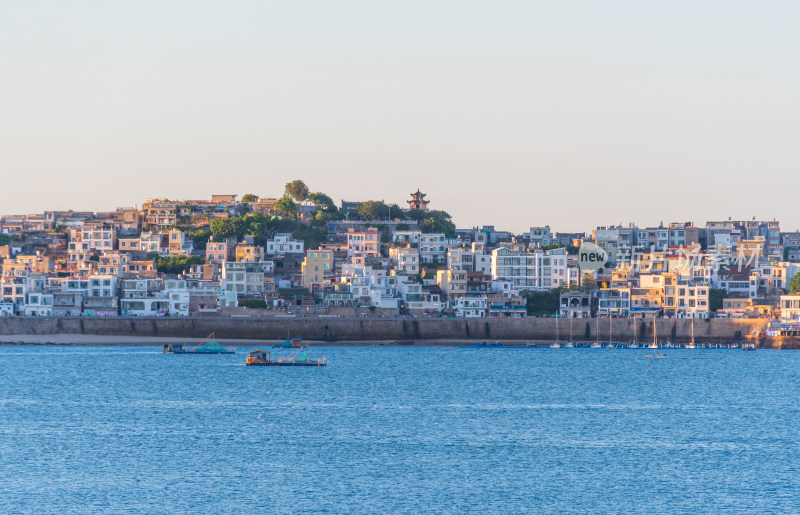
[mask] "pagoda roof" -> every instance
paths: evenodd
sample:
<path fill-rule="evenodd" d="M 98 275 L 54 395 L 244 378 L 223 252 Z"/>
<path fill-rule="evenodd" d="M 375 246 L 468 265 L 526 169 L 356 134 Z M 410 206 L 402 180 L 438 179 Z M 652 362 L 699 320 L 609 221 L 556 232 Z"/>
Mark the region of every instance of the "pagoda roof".
<path fill-rule="evenodd" d="M 413 197 L 417 196 L 424 197 L 427 195 L 423 193 L 418 189 L 415 193 L 413 193 L 409 194 Z"/>

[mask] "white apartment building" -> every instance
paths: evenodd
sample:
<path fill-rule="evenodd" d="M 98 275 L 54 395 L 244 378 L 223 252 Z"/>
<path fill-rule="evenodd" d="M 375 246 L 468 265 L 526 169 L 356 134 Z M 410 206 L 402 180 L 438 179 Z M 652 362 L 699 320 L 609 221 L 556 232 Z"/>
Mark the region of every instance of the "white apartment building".
<path fill-rule="evenodd" d="M 532 251 L 515 250 L 507 246 L 502 246 L 492 251 L 491 260 L 491 275 L 494 280 L 502 279 L 510 281 L 513 286 L 521 290 L 546 290 L 568 284 L 569 279 L 566 249 L 562 248 L 551 250 L 546 252 L 539 249 Z"/>
<path fill-rule="evenodd" d="M 485 318 L 487 311 L 487 302 L 485 296 L 474 296 L 469 297 L 462 297 L 457 299 L 454 306 L 456 316 L 460 318 Z"/>
<path fill-rule="evenodd" d="M 277 233 L 275 237 L 267 241 L 266 250 L 266 255 L 289 254 L 305 254 L 304 242 L 293 238 L 290 233 Z"/>
<path fill-rule="evenodd" d="M 420 258 L 418 249 L 410 247 L 395 247 L 390 249 L 390 259 L 398 275 L 417 275 L 420 271 Z"/>

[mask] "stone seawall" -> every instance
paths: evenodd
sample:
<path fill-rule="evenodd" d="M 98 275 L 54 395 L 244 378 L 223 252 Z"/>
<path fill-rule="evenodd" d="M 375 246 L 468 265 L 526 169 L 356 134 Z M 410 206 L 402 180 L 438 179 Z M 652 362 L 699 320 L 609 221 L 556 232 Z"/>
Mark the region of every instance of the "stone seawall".
<path fill-rule="evenodd" d="M 329 318 L 250 318 L 228 317 L 176 318 L 74 318 L 0 317 L 0 343 L 15 335 L 48 335 L 59 334 L 191 338 L 202 338 L 214 332 L 219 339 L 283 339 L 290 335 L 308 340 L 329 341 L 457 340 L 555 340 L 557 335 L 562 342 L 569 338 L 571 321 L 539 318 L 513 319 L 467 319 Z M 765 329 L 767 321 L 763 319 L 695 320 L 694 331 L 696 342 L 726 343 L 743 339 L 748 334 Z M 628 341 L 633 339 L 635 325 L 638 341 L 653 341 L 652 323 L 625 319 L 613 319 L 610 324 L 614 341 Z M 609 319 L 572 319 L 572 335 L 574 340 L 591 341 L 598 340 L 609 341 Z M 688 341 L 691 334 L 691 321 L 682 319 L 661 319 L 656 321 L 659 340 L 670 339 L 674 342 Z"/>

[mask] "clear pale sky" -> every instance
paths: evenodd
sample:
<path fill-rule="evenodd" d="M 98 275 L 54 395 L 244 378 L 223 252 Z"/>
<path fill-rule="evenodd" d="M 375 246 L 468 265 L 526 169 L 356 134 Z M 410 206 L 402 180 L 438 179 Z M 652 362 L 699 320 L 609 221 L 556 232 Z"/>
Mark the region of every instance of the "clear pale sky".
<path fill-rule="evenodd" d="M 800 212 L 796 207 L 800 159 L 800 1 L 402 1 L 139 1 L 134 2 L 64 1 L 5 1 L 0 7 L 0 213 L 31 213 L 49 209 L 107 210 L 141 203 L 146 197 L 207 198 L 214 192 L 278 196 L 287 181 L 297 178 L 339 200 L 381 199 L 402 204 L 417 187 L 428 193 L 432 208 L 449 211 L 460 228 L 484 223 L 515 231 L 546 224 L 559 231 L 584 231 L 599 225 L 735 218 L 780 218 L 785 229 L 800 228 Z"/>

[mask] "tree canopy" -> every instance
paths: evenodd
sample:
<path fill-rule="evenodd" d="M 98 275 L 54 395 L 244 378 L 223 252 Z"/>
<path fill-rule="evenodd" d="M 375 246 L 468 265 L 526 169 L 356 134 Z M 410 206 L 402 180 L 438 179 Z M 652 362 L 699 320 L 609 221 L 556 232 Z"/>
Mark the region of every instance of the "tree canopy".
<path fill-rule="evenodd" d="M 520 293 L 526 300 L 528 314 L 536 316 L 547 315 L 551 316 L 557 314 L 559 310 L 560 295 L 563 289 L 559 287 L 545 291 L 537 291 L 525 290 Z"/>
<path fill-rule="evenodd" d="M 413 220 L 417 221 L 421 232 L 426 233 L 443 233 L 448 237 L 456 237 L 455 224 L 452 222 L 451 217 L 447 212 L 439 210 L 434 210 L 426 211 L 417 209 L 413 209 L 407 212 L 407 217 Z"/>
<path fill-rule="evenodd" d="M 240 240 L 246 235 L 251 235 L 257 245 L 263 245 L 278 232 L 287 232 L 292 234 L 295 238 L 303 240 L 307 248 L 316 248 L 325 240 L 326 234 L 325 230 L 310 226 L 293 217 L 284 218 L 274 217 L 268 217 L 261 213 L 253 213 L 241 217 L 237 216 L 212 221 L 211 233 L 216 241 L 221 241 L 229 236 Z"/>
<path fill-rule="evenodd" d="M 151 253 L 147 256 L 156 260 L 156 267 L 159 272 L 167 274 L 184 274 L 189 271 L 190 267 L 197 264 L 202 264 L 206 262 L 202 257 L 191 255 L 193 256 L 179 255 L 165 258 L 160 256 L 156 253 Z"/>
<path fill-rule="evenodd" d="M 788 289 L 790 294 L 794 294 L 795 293 L 800 292 L 800 273 L 798 273 L 793 276 L 788 285 Z"/>
<path fill-rule="evenodd" d="M 294 180 L 294 181 L 287 183 L 285 187 L 285 196 L 291 197 L 293 199 L 298 202 L 301 202 L 305 200 L 309 197 L 309 189 L 305 183 L 301 180 Z"/>
<path fill-rule="evenodd" d="M 311 192 L 308 196 L 307 200 L 311 201 L 315 206 L 327 212 L 335 212 L 337 209 L 332 199 L 327 195 L 323 193 L 319 192 Z"/>
<path fill-rule="evenodd" d="M 297 213 L 297 206 L 290 196 L 284 196 L 276 203 L 275 208 L 275 212 L 282 215 L 286 216 L 295 217 Z"/>
<path fill-rule="evenodd" d="M 253 194 L 249 193 L 245 194 L 242 198 L 242 202 L 247 203 L 251 203 L 255 202 L 259 200 L 259 197 Z"/>
<path fill-rule="evenodd" d="M 357 215 L 363 220 L 385 220 L 390 219 L 391 211 L 391 207 L 381 201 L 373 201 L 371 200 L 360 204 L 357 208 Z"/>

